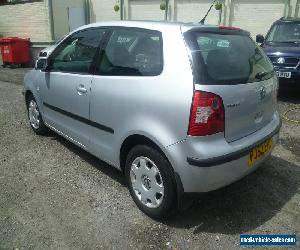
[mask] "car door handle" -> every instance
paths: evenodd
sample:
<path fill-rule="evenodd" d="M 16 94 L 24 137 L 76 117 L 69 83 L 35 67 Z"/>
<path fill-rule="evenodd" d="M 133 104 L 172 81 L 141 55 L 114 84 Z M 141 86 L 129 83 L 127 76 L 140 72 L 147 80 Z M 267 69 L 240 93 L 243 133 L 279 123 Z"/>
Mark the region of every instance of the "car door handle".
<path fill-rule="evenodd" d="M 88 91 L 87 90 L 84 86 L 85 85 L 79 85 L 77 88 L 78 93 L 80 94 L 84 94 Z"/>

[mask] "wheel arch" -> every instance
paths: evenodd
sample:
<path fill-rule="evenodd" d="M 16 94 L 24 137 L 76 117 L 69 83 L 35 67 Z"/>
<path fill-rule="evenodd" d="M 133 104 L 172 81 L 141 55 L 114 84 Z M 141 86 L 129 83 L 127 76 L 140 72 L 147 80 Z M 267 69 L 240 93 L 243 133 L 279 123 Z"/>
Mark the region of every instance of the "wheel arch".
<path fill-rule="evenodd" d="M 164 158 L 168 161 L 171 171 L 173 171 L 175 184 L 176 186 L 176 192 L 175 197 L 178 208 L 182 208 L 184 190 L 183 187 L 180 176 L 179 175 L 174 169 L 171 163 L 166 154 L 159 145 L 148 137 L 144 135 L 138 134 L 132 134 L 127 137 L 123 142 L 120 149 L 119 162 L 120 160 L 120 168 L 123 173 L 125 169 L 126 157 L 131 149 L 135 146 L 138 145 L 148 145 L 152 147 L 160 152 Z"/>
<path fill-rule="evenodd" d="M 152 147 L 162 154 L 162 155 L 169 163 L 173 171 L 174 171 L 173 167 L 167 156 L 160 146 L 158 144 L 148 137 L 144 135 L 138 134 L 133 134 L 126 137 L 123 142 L 120 149 L 119 159 L 120 165 L 121 170 L 124 172 L 125 165 L 126 161 L 126 157 L 131 149 L 135 146 L 140 145 L 147 145 Z"/>
<path fill-rule="evenodd" d="M 26 90 L 25 93 L 24 97 L 25 95 L 25 100 L 27 106 L 28 103 L 28 99 L 30 95 L 34 96 L 32 92 L 30 90 Z"/>

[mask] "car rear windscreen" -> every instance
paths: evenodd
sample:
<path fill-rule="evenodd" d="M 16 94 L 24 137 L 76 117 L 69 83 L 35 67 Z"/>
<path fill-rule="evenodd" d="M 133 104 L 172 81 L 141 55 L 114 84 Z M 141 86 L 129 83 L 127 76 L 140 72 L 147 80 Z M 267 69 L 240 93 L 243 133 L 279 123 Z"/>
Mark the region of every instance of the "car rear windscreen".
<path fill-rule="evenodd" d="M 260 47 L 248 36 L 246 32 L 233 31 L 215 32 L 206 32 L 195 30 L 190 30 L 184 34 L 185 40 L 191 52 L 194 75 L 196 83 L 213 85 L 224 84 L 229 85 L 238 84 L 242 84 L 264 80 L 274 76 L 274 70 L 271 63 Z"/>

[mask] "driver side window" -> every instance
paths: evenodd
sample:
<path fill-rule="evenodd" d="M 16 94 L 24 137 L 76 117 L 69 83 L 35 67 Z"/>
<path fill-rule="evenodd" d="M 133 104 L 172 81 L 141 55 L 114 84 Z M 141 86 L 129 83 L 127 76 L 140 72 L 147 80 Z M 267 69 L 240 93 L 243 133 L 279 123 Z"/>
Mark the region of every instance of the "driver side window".
<path fill-rule="evenodd" d="M 50 59 L 50 70 L 55 71 L 75 73 L 89 73 L 95 55 L 100 42 L 104 35 L 106 29 L 90 29 L 78 32 L 63 41 L 53 53 Z"/>

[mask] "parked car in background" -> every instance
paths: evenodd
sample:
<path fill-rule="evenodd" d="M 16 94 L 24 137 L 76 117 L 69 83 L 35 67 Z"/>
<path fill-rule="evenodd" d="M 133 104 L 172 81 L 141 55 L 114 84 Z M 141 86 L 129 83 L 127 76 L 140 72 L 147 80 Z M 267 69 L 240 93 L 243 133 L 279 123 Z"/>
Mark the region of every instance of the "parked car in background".
<path fill-rule="evenodd" d="M 102 159 L 123 172 L 127 181 L 130 193 L 138 207 L 151 217 L 158 218 L 165 217 L 184 193 L 206 192 L 220 188 L 238 180 L 257 169 L 267 158 L 278 140 L 278 135 L 281 124 L 276 104 L 277 98 L 278 80 L 274 72 L 273 67 L 261 48 L 249 37 L 249 33 L 237 28 L 178 23 L 158 22 L 128 22 L 117 22 L 97 23 L 79 28 L 58 44 L 41 68 L 37 67 L 26 75 L 24 81 L 24 92 L 30 125 L 35 133 L 42 134 L 51 129 L 90 153 Z"/>
<path fill-rule="evenodd" d="M 266 38 L 262 35 L 257 35 L 256 40 L 261 46 L 272 62 L 280 81 L 280 89 L 287 89 L 291 88 L 300 90 L 300 19 L 296 18 L 282 18 L 274 22 L 266 36 Z"/>

